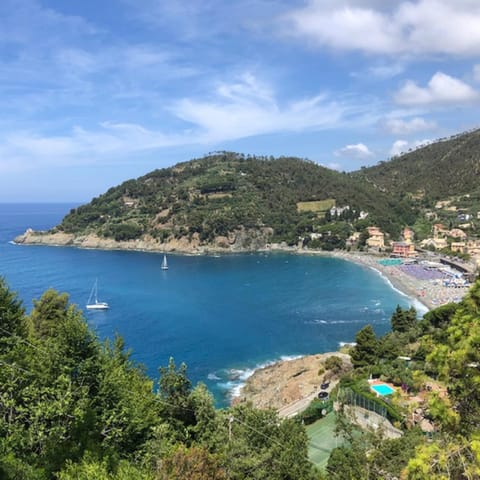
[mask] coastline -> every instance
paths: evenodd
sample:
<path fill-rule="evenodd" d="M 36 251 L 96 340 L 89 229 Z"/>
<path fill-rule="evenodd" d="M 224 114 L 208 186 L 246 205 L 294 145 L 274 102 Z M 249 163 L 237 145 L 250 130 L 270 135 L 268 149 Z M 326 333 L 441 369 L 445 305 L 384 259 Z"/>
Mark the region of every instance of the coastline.
<path fill-rule="evenodd" d="M 196 239 L 189 241 L 185 238 L 161 244 L 155 239 L 151 238 L 123 241 L 101 238 L 95 235 L 76 236 L 72 234 L 39 232 L 28 229 L 25 233 L 16 237 L 13 242 L 17 245 L 65 246 L 86 249 L 136 251 L 154 253 L 172 253 L 184 255 L 193 255 L 259 253 L 272 252 L 330 257 L 352 262 L 366 268 L 370 268 L 382 277 L 389 286 L 412 300 L 412 305 L 422 314 L 441 305 L 451 302 L 458 302 L 468 292 L 468 287 L 453 288 L 443 286 L 441 282 L 433 282 L 412 277 L 394 266 L 387 266 L 380 264 L 379 260 L 386 257 L 369 253 L 338 251 L 319 251 L 301 248 L 284 244 L 266 244 L 261 241 L 255 242 L 246 249 L 244 242 L 238 240 L 238 236 L 227 241 L 226 237 L 209 245 L 200 245 Z M 246 232 L 242 231 L 241 240 Z"/>
<path fill-rule="evenodd" d="M 390 288 L 395 289 L 410 299 L 420 316 L 427 311 L 451 300 L 452 295 L 462 297 L 467 289 L 456 289 L 444 287 L 441 281 L 436 284 L 411 277 L 395 266 L 385 266 L 379 263 L 386 256 L 359 252 L 336 251 L 332 252 L 311 250 L 306 248 L 290 247 L 284 244 L 272 244 L 259 248 L 213 248 L 210 244 L 199 249 L 185 243 L 169 250 L 164 249 L 158 242 L 117 242 L 108 240 L 108 244 L 98 244 L 94 237 L 84 237 L 85 241 L 80 244 L 73 242 L 73 236 L 62 234 L 38 234 L 31 232 L 28 241 L 19 243 L 30 245 L 61 246 L 90 249 L 138 251 L 156 253 L 173 253 L 187 255 L 209 255 L 218 253 L 224 255 L 260 253 L 303 255 L 332 258 L 355 263 L 380 275 Z M 297 370 L 290 373 L 275 374 L 276 370 L 280 372 L 285 360 L 281 360 L 265 367 L 256 369 L 239 392 L 240 398 L 232 401 L 252 401 L 261 408 L 276 408 L 281 416 L 291 416 L 305 408 L 308 404 L 319 392 L 321 378 L 318 374 L 320 358 L 325 356 L 338 355 L 338 351 L 330 353 L 319 353 L 311 358 L 311 363 L 313 368 L 312 382 L 303 374 L 297 374 L 307 366 L 297 367 L 303 362 L 308 362 L 308 356 L 299 358 L 296 366 L 292 363 Z M 258 378 L 263 378 L 259 387 L 253 387 L 258 397 L 254 400 L 252 387 Z M 271 375 L 272 379 L 260 375 Z M 283 403 L 278 406 L 278 399 Z M 38 238 L 42 241 L 31 241 Z M 245 392 L 250 388 L 250 392 Z"/>
<path fill-rule="evenodd" d="M 281 417 L 291 417 L 305 409 L 321 390 L 329 392 L 335 387 L 341 374 L 349 371 L 352 367 L 349 355 L 338 352 L 326 352 L 313 355 L 307 355 L 292 359 L 281 360 L 257 369 L 248 378 L 237 396 L 232 399 L 232 404 L 251 403 L 255 408 L 264 409 L 275 409 Z M 326 360 L 331 356 L 338 357 L 341 361 L 342 367 L 335 373 L 325 367 Z M 321 387 L 324 382 L 328 383 L 322 390 Z"/>
<path fill-rule="evenodd" d="M 425 310 L 422 314 L 426 313 L 426 311 L 431 310 L 448 303 L 460 301 L 469 290 L 469 286 L 455 287 L 447 287 L 440 281 L 423 280 L 409 275 L 393 265 L 386 266 L 379 263 L 380 258 L 386 258 L 369 254 L 342 252 L 336 252 L 332 255 L 336 258 L 342 258 L 375 271 L 394 289 L 413 300 L 414 307 L 419 311 L 423 305 Z"/>

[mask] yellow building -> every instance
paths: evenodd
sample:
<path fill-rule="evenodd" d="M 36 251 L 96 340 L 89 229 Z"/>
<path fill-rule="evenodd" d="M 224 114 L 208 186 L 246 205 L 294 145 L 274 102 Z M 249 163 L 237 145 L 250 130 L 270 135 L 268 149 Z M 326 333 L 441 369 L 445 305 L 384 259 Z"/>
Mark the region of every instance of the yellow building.
<path fill-rule="evenodd" d="M 366 241 L 366 243 L 368 247 L 375 248 L 383 248 L 385 247 L 384 238 L 384 233 L 377 227 L 368 227 L 367 230 L 369 237 Z"/>
<path fill-rule="evenodd" d="M 414 238 L 414 234 L 413 230 L 407 227 L 405 227 L 402 234 L 403 238 L 406 243 L 412 243 Z"/>

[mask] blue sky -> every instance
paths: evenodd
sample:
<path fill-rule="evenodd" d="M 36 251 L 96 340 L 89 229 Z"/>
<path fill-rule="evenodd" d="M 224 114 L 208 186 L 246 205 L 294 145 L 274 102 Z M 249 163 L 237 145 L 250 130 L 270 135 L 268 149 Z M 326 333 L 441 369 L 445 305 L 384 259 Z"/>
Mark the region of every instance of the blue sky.
<path fill-rule="evenodd" d="M 183 3 L 176 0 L 0 0 L 0 201 L 86 201 L 124 180 L 217 150 L 230 150 L 249 154 L 298 156 L 335 169 L 348 171 L 371 165 L 426 142 L 477 127 L 480 97 L 480 1 L 474 0 L 192 0 Z"/>

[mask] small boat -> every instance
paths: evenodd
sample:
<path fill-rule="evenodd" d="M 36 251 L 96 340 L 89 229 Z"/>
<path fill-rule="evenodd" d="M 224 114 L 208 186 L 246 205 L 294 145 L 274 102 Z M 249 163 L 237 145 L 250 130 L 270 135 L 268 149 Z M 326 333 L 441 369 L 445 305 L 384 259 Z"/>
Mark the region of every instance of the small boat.
<path fill-rule="evenodd" d="M 165 256 L 164 254 L 163 259 L 161 266 L 161 269 L 164 270 L 168 270 L 168 267 L 166 255 Z"/>
<path fill-rule="evenodd" d="M 87 302 L 86 308 L 92 310 L 104 310 L 109 308 L 109 307 L 108 303 L 104 302 L 99 302 L 98 299 L 97 295 L 98 285 L 97 279 L 96 279 L 91 291 L 89 298 Z"/>

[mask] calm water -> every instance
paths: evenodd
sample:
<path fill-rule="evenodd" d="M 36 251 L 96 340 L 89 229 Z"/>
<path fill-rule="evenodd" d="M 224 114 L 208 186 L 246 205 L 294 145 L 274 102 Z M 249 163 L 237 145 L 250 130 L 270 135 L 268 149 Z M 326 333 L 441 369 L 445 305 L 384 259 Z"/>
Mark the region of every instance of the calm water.
<path fill-rule="evenodd" d="M 72 301 L 83 309 L 96 277 L 99 285 L 99 300 L 110 302 L 109 311 L 85 312 L 86 319 L 102 338 L 111 337 L 117 332 L 124 337 L 136 360 L 145 364 L 151 377 L 156 379 L 158 366 L 166 365 L 171 355 L 177 363 L 186 362 L 191 380 L 205 382 L 214 394 L 219 405 L 224 405 L 231 393 L 255 367 L 283 357 L 336 350 L 340 342 L 354 341 L 355 334 L 364 324 L 371 323 L 379 334 L 388 331 L 390 314 L 398 304 L 407 307 L 409 299 L 394 290 L 374 271 L 337 259 L 279 254 L 232 255 L 218 257 L 169 255 L 169 271 L 160 270 L 162 255 L 136 252 L 98 251 L 61 247 L 17 246 L 8 242 L 27 228 L 45 229 L 56 225 L 73 205 L 57 204 L 0 204 L 0 273 L 24 301 L 27 309 L 31 309 L 31 298 L 37 298 L 49 287 L 68 292 Z"/>

